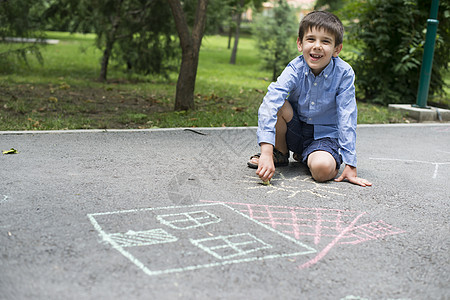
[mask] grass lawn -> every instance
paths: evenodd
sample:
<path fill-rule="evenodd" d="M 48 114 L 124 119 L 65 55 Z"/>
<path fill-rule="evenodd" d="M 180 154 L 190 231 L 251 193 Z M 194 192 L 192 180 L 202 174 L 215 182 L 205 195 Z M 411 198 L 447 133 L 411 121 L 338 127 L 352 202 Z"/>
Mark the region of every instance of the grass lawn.
<path fill-rule="evenodd" d="M 205 36 L 202 46 L 195 93 L 196 110 L 177 112 L 173 111 L 177 73 L 171 73 L 168 79 L 157 76 L 130 76 L 112 62 L 109 67 L 107 84 L 98 82 L 101 52 L 94 45 L 94 35 L 71 34 L 58 32 L 48 32 L 48 38 L 61 40 L 59 44 L 46 46 L 42 50 L 44 64 L 40 65 L 36 59 L 30 56 L 27 64 L 13 61 L 0 65 L 0 130 L 44 130 L 67 129 L 114 128 L 197 127 L 224 126 L 257 126 L 257 111 L 269 83 L 270 71 L 261 70 L 261 65 L 253 40 L 247 37 L 240 38 L 236 65 L 229 65 L 230 51 L 227 47 L 227 38 L 219 36 Z M 359 111 L 358 123 L 374 123 L 407 122 L 399 113 L 389 113 L 386 107 L 358 103 Z M 0 48 L 7 46 L 0 44 Z"/>

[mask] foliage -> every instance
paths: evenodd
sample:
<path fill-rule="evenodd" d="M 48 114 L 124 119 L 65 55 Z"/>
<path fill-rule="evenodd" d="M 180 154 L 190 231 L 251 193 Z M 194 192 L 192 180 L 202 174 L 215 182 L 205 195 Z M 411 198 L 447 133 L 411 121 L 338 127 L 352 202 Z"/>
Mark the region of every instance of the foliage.
<path fill-rule="evenodd" d="M 226 48 L 227 37 L 217 36 L 206 36 L 203 40 L 195 93 L 196 110 L 173 112 L 173 96 L 175 89 L 176 73 L 170 73 L 170 83 L 157 75 L 129 75 L 121 69 L 111 69 L 116 80 L 107 84 L 91 80 L 96 77 L 96 64 L 100 51 L 93 46 L 94 34 L 72 34 L 57 32 L 47 32 L 49 38 L 60 39 L 60 44 L 50 45 L 43 52 L 45 63 L 42 67 L 34 58 L 30 58 L 29 67 L 16 69 L 14 73 L 0 71 L 0 130 L 22 130 L 123 128 L 180 127 L 241 126 L 257 126 L 257 112 L 266 89 L 270 82 L 268 77 L 270 72 L 261 70 L 262 61 L 255 55 L 256 43 L 248 37 L 241 37 L 241 63 L 237 65 L 228 64 L 229 52 Z M 404 122 L 401 116 L 391 113 L 384 107 L 358 102 L 358 123 L 375 123 Z M 80 52 L 80 47 L 87 51 Z M 450 72 L 447 77 L 450 81 Z"/>
<path fill-rule="evenodd" d="M 341 9 L 345 4 L 345 0 L 317 0 L 316 4 L 315 5 L 315 10 L 321 10 L 325 9 L 331 11 L 335 11 Z"/>
<path fill-rule="evenodd" d="M 446 81 L 447 76 L 450 70 L 449 66 L 450 62 L 450 2 L 442 0 L 440 2 L 438 14 L 438 29 L 434 55 L 433 60 L 432 74 L 430 86 L 430 95 L 437 97 L 442 97 L 446 95 L 445 90 L 445 86 L 449 87 Z M 432 0 L 418 0 L 418 8 L 421 13 L 421 19 L 422 25 L 418 30 L 422 29 L 422 36 L 425 41 L 426 21 L 429 17 L 431 4 Z"/>
<path fill-rule="evenodd" d="M 229 28 L 230 32 L 229 33 L 229 46 L 231 42 L 232 31 L 230 31 L 234 29 L 234 44 L 233 48 L 231 52 L 230 60 L 230 64 L 236 64 L 236 60 L 241 28 L 242 19 L 242 15 L 247 8 L 251 7 L 256 10 L 262 7 L 263 0 L 229 0 L 229 4 L 231 9 L 229 10 L 232 15 L 229 21 Z"/>
<path fill-rule="evenodd" d="M 152 1 L 140 0 L 52 0 L 44 14 L 48 24 L 55 24 L 60 22 L 62 27 L 68 29 L 72 32 L 94 32 L 97 36 L 97 46 L 104 51 L 102 66 L 102 73 L 105 72 L 103 80 L 106 79 L 106 70 L 110 57 L 115 58 L 117 63 L 123 66 L 127 66 L 128 71 L 145 74 L 154 73 L 164 73 L 173 67 L 173 59 L 177 53 L 177 47 L 173 38 L 174 30 L 170 9 L 165 0 L 156 0 Z"/>
<path fill-rule="evenodd" d="M 298 30 L 298 22 L 295 15 L 290 7 L 286 2 L 280 0 L 279 4 L 273 8 L 273 15 L 269 17 L 264 17 L 261 15 L 257 17 L 253 27 L 253 34 L 256 38 L 257 42 L 257 46 L 263 60 L 265 68 L 272 71 L 272 80 L 275 81 L 287 64 L 294 58 L 297 53 L 296 42 L 296 38 Z"/>
<path fill-rule="evenodd" d="M 369 0 L 365 1 L 350 1 L 342 13 L 345 19 L 352 20 L 349 26 L 350 32 L 349 37 L 350 43 L 359 47 L 357 54 L 350 61 L 357 75 L 356 84 L 358 92 L 358 97 L 377 103 L 415 103 L 424 46 L 426 22 L 431 5 L 431 0 Z M 439 12 L 439 21 L 438 36 L 436 42 L 430 94 L 443 94 L 443 77 L 448 68 L 448 64 L 450 60 L 450 51 L 448 46 L 450 42 L 450 5 L 442 1 Z"/>
<path fill-rule="evenodd" d="M 39 1 L 31 0 L 17 0 L 15 1 L 0 1 L 0 42 L 4 42 L 7 47 L 3 47 L 0 53 L 0 65 L 4 68 L 12 68 L 11 62 L 11 58 L 19 58 L 26 62 L 28 54 L 32 54 L 42 62 L 42 58 L 40 48 L 42 45 L 37 42 L 45 37 L 44 33 L 40 31 L 40 23 L 38 19 L 34 18 L 32 13 L 33 7 L 40 3 Z M 11 38 L 17 38 L 15 37 L 22 38 L 35 39 L 36 42 L 16 44 L 18 43 L 11 43 Z"/>
<path fill-rule="evenodd" d="M 170 10 L 165 0 L 151 1 L 142 0 L 135 1 L 134 5 L 127 8 L 128 12 L 126 19 L 124 21 L 126 25 L 125 31 L 118 41 L 118 46 L 116 49 L 116 60 L 120 63 L 127 65 L 127 70 L 133 72 L 144 74 L 161 74 L 167 77 L 169 70 L 177 69 L 174 58 L 179 55 L 177 40 L 173 37 L 174 31 L 174 27 Z"/>
<path fill-rule="evenodd" d="M 222 26 L 225 20 L 228 16 L 230 12 L 231 8 L 231 4 L 229 3 L 233 0 L 209 0 L 207 10 L 207 17 L 205 29 L 205 34 L 215 34 L 219 33 L 223 30 Z M 187 21 L 188 25 L 192 28 L 195 20 L 195 13 L 197 4 L 197 0 L 184 0 L 183 3 L 183 10 L 185 14 Z"/>

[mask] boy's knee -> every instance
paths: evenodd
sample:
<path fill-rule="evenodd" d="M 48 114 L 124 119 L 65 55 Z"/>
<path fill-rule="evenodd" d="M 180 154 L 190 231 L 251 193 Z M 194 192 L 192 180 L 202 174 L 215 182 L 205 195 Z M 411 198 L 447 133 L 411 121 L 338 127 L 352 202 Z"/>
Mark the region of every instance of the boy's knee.
<path fill-rule="evenodd" d="M 316 181 L 320 182 L 324 182 L 333 179 L 337 174 L 336 163 L 333 158 L 331 159 L 327 157 L 319 157 L 316 155 L 315 159 L 308 160 L 308 165 L 312 176 Z"/>
<path fill-rule="evenodd" d="M 327 181 L 331 179 L 335 176 L 334 172 L 335 168 L 330 164 L 326 163 L 314 163 L 316 164 L 312 164 L 310 169 L 312 176 L 316 181 L 321 182 Z"/>

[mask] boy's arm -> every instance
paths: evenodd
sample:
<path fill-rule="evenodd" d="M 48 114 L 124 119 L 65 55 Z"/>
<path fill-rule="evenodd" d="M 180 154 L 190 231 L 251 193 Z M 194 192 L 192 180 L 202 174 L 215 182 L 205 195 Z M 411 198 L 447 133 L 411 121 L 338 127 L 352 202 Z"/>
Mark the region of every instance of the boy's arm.
<path fill-rule="evenodd" d="M 341 153 L 344 164 L 356 167 L 357 165 L 356 150 L 356 138 L 357 116 L 357 107 L 356 102 L 354 81 L 355 79 L 355 75 L 352 69 L 348 69 L 344 74 L 341 80 L 336 97 L 338 124 L 339 133 L 338 138 Z"/>
<path fill-rule="evenodd" d="M 350 166 L 351 165 L 346 165 L 342 173 L 335 181 L 340 182 L 344 180 L 345 179 L 349 181 L 351 183 L 359 185 L 364 187 L 368 186 L 372 186 L 372 183 L 368 181 L 365 179 L 357 177 L 357 172 L 356 167 Z"/>
<path fill-rule="evenodd" d="M 335 180 L 339 182 L 346 180 L 350 182 L 364 187 L 373 185 L 370 182 L 362 178 L 357 177 L 356 160 L 356 135 L 357 111 L 354 82 L 355 78 L 353 70 L 351 68 L 341 81 L 340 92 L 337 96 L 338 110 L 339 142 L 341 149 L 341 154 L 346 165 L 341 175 Z"/>
<path fill-rule="evenodd" d="M 298 83 L 299 70 L 298 67 L 301 61 L 299 57 L 289 63 L 278 78 L 276 82 L 273 82 L 269 85 L 268 90 L 258 111 L 258 118 L 257 141 L 258 144 L 267 143 L 275 145 L 275 127 L 277 120 L 277 114 L 279 110 L 284 104 L 286 99 L 289 94 L 295 87 Z"/>
<path fill-rule="evenodd" d="M 273 158 L 273 145 L 272 145 L 268 143 L 261 143 L 261 155 L 258 162 L 258 168 L 256 172 L 256 173 L 260 178 L 263 182 L 266 182 L 272 178 L 274 174 L 275 170 L 275 168 Z"/>

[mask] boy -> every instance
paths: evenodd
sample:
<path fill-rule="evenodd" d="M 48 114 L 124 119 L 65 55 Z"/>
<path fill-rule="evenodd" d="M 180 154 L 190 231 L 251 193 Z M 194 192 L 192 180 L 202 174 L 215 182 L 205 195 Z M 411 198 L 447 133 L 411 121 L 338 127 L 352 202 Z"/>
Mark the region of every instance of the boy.
<path fill-rule="evenodd" d="M 251 157 L 248 166 L 257 169 L 256 174 L 265 182 L 269 181 L 275 173 L 275 166 L 288 165 L 289 151 L 294 153 L 294 159 L 307 164 L 314 179 L 319 182 L 324 182 L 335 178 L 343 161 L 346 165 L 340 177 L 336 181 L 347 180 L 352 183 L 362 186 L 372 186 L 367 180 L 357 177 L 355 144 L 356 140 L 357 106 L 355 98 L 354 73 L 351 67 L 338 56 L 343 46 L 343 25 L 337 17 L 329 12 L 315 11 L 305 16 L 300 23 L 297 42 L 298 50 L 304 53 L 290 62 L 275 83 L 271 83 L 258 112 L 258 143 L 261 147 L 261 153 Z"/>

